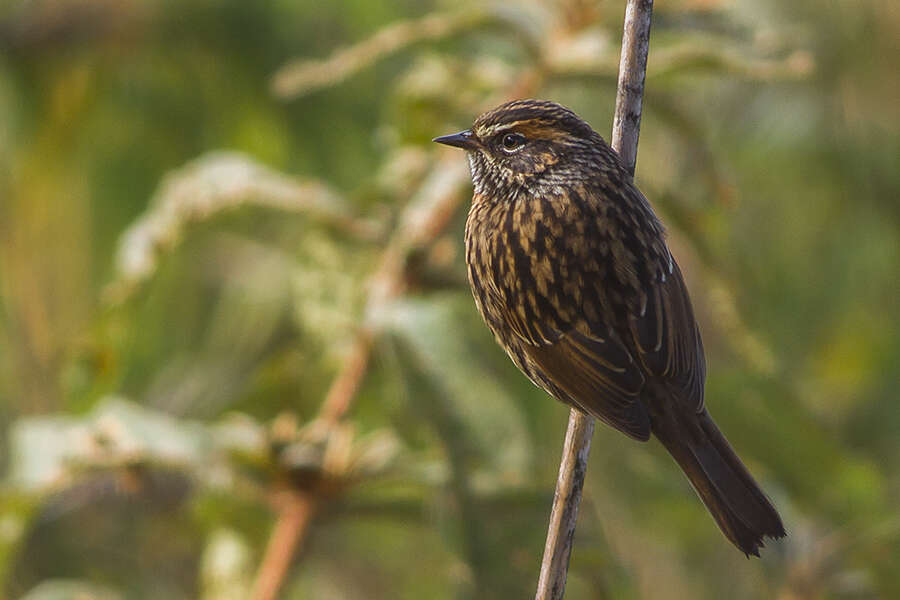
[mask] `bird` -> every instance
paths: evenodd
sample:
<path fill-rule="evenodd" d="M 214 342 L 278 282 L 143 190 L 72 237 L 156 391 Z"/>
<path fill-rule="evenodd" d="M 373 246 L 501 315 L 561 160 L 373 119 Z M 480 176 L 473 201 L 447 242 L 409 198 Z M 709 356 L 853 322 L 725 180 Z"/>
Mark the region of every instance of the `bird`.
<path fill-rule="evenodd" d="M 526 99 L 510 101 L 477 117 L 472 128 L 432 141 L 466 150 L 474 192 L 465 227 L 465 254 L 468 278 L 477 309 L 501 347 L 529 379 L 552 396 L 640 442 L 655 436 L 680 467 L 724 535 L 747 556 L 758 556 L 766 538 L 777 539 L 786 535 L 780 515 L 709 415 L 704 398 L 706 363 L 702 340 L 682 273 L 667 245 L 665 228 L 616 152 L 587 123 L 568 108 L 550 101 Z"/>

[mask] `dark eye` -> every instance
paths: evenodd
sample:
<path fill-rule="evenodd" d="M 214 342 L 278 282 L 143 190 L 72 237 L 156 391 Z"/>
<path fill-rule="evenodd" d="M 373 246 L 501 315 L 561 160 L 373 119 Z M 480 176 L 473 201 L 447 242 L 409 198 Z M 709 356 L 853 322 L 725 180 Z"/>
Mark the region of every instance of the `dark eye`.
<path fill-rule="evenodd" d="M 501 143 L 504 150 L 508 152 L 513 152 L 518 150 L 526 143 L 526 139 L 523 135 L 516 133 L 508 133 L 503 136 Z"/>

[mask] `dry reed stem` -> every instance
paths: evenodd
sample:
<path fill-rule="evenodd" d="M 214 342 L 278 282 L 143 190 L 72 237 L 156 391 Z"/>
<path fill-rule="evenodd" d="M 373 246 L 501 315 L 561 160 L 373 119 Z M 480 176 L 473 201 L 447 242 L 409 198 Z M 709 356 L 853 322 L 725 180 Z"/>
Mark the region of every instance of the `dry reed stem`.
<path fill-rule="evenodd" d="M 250 596 L 250 600 L 275 600 L 277 597 L 296 554 L 305 537 L 316 507 L 315 497 L 311 493 L 288 491 L 278 495 L 274 501 L 279 515 L 269 541 Z"/>
<path fill-rule="evenodd" d="M 573 544 L 579 503 L 584 482 L 593 427 L 593 418 L 573 408 L 570 415 L 557 484 L 536 596 L 536 600 L 559 600 L 563 598 L 570 555 Z M 635 167 L 648 48 L 653 0 L 628 0 L 625 13 L 624 32 L 619 70 L 618 88 L 611 146 L 619 153 L 632 175 Z"/>

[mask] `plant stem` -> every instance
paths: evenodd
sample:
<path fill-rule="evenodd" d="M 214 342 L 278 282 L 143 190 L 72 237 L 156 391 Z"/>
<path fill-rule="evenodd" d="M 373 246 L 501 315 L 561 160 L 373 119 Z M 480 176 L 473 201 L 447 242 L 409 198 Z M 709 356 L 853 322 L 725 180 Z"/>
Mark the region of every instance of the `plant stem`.
<path fill-rule="evenodd" d="M 573 543 L 578 509 L 582 491 L 593 429 L 593 419 L 576 409 L 571 409 L 568 425 L 536 596 L 536 600 L 559 600 L 563 598 L 570 555 Z M 650 31 L 653 0 L 628 0 L 625 13 L 622 51 L 620 59 L 616 105 L 611 145 L 619 154 L 629 171 L 633 174 L 635 168 Z"/>
<path fill-rule="evenodd" d="M 442 164 L 433 171 L 441 176 L 440 186 L 428 193 L 421 193 L 404 211 L 399 220 L 400 224 L 384 250 L 378 268 L 371 280 L 366 309 L 367 317 L 361 325 L 353 344 L 331 385 L 320 410 L 319 418 L 327 425 L 334 426 L 341 422 L 351 408 L 367 372 L 378 331 L 374 316 L 388 303 L 403 295 L 409 285 L 408 256 L 417 249 L 426 247 L 443 233 L 461 203 L 460 184 L 468 178 L 468 172 L 461 167 L 455 171 Z M 275 600 L 284 583 L 295 554 L 303 542 L 310 521 L 320 500 L 318 491 L 299 488 L 290 490 L 276 499 L 278 517 L 259 568 L 251 600 Z"/>
<path fill-rule="evenodd" d="M 616 104 L 611 142 L 611 146 L 617 151 L 624 164 L 633 175 L 636 162 L 644 85 L 647 62 L 653 0 L 628 0 L 625 13 L 623 38 L 619 69 Z"/>
<path fill-rule="evenodd" d="M 569 560 L 573 543 L 578 509 L 587 466 L 587 462 L 594 425 L 593 418 L 573 408 L 570 412 L 568 425 L 550 519 L 549 527 L 537 590 L 536 600 L 558 600 L 563 597 Z"/>
<path fill-rule="evenodd" d="M 277 598 L 286 576 L 302 541 L 305 537 L 308 526 L 315 511 L 315 499 L 311 493 L 288 491 L 276 500 L 279 515 L 265 552 L 250 598 L 254 600 L 273 600 Z"/>

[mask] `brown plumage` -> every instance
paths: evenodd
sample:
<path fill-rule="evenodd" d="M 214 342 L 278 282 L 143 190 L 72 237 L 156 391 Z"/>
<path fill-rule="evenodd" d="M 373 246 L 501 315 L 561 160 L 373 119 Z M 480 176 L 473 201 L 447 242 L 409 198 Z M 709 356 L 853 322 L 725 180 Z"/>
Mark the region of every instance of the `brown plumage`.
<path fill-rule="evenodd" d="M 479 312 L 511 359 L 533 382 L 558 399 L 585 412 L 641 442 L 655 435 L 679 464 L 725 535 L 744 553 L 757 555 L 765 537 L 778 538 L 786 535 L 780 517 L 709 416 L 704 404 L 705 359 L 701 339 L 681 273 L 666 244 L 663 226 L 613 150 L 590 126 L 569 110 L 549 101 L 521 100 L 508 103 L 479 116 L 471 130 L 434 140 L 467 150 L 475 192 L 466 227 L 466 255 L 470 283 Z"/>

